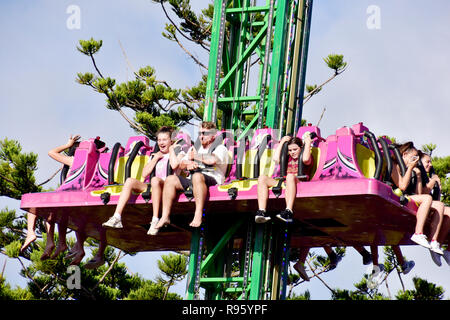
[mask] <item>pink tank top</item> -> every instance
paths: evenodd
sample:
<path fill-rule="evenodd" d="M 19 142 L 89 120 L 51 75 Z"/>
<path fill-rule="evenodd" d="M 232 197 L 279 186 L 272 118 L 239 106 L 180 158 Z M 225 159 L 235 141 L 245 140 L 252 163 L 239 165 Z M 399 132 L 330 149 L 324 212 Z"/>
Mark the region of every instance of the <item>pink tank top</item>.
<path fill-rule="evenodd" d="M 164 181 L 167 176 L 167 169 L 169 158 L 169 153 L 167 153 L 158 161 L 155 167 L 155 176 L 162 179 Z"/>

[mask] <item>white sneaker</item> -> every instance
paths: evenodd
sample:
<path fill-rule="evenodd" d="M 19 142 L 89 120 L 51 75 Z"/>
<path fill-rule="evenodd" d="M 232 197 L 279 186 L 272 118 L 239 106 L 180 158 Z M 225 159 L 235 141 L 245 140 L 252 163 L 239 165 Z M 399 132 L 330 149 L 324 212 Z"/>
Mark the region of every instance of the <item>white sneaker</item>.
<path fill-rule="evenodd" d="M 450 251 L 446 250 L 445 252 L 444 250 L 444 254 L 443 256 L 448 265 L 450 266 Z"/>
<path fill-rule="evenodd" d="M 423 234 L 414 234 L 410 239 L 417 244 L 418 244 L 424 247 L 429 249 L 431 248 L 429 242 L 427 241 L 427 237 Z"/>
<path fill-rule="evenodd" d="M 441 250 L 439 242 L 438 242 L 434 240 L 430 242 L 430 249 L 436 253 L 442 255 L 445 253 Z"/>
<path fill-rule="evenodd" d="M 118 219 L 114 216 L 112 216 L 108 221 L 102 224 L 103 227 L 118 228 L 123 228 L 123 226 L 121 220 L 122 219 Z"/>
<path fill-rule="evenodd" d="M 159 232 L 159 228 L 156 228 L 157 223 L 159 222 L 159 218 L 155 217 L 153 217 L 151 223 L 150 227 L 147 233 L 149 235 L 155 235 Z"/>
<path fill-rule="evenodd" d="M 402 273 L 406 275 L 407 274 L 410 272 L 415 265 L 415 262 L 413 261 L 405 261 L 403 265 L 401 266 L 402 270 Z"/>
<path fill-rule="evenodd" d="M 438 254 L 430 249 L 430 254 L 433 261 L 437 266 L 441 266 L 442 264 L 441 259 L 441 255 Z"/>

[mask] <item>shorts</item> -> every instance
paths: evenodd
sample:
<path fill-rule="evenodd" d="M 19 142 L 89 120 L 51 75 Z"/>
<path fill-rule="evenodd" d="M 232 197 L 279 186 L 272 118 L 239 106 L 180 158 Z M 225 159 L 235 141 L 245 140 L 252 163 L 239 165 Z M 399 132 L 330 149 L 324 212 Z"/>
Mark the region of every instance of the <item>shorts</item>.
<path fill-rule="evenodd" d="M 189 189 L 189 188 L 192 184 L 191 179 L 189 179 L 183 176 L 176 176 L 178 177 L 183 188 L 185 190 Z M 208 187 L 212 186 L 217 185 L 217 181 L 212 177 L 203 173 L 202 173 L 204 177 L 206 186 Z"/>

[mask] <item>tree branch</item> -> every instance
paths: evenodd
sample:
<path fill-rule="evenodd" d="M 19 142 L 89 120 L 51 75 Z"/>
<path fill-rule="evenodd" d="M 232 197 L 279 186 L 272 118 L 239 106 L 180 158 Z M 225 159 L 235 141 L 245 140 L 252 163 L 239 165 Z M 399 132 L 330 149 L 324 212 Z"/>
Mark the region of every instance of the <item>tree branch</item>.
<path fill-rule="evenodd" d="M 1 174 L 0 173 L 0 178 L 3 179 L 12 184 L 18 189 L 20 188 L 16 183 L 16 182 L 6 177 Z"/>
<path fill-rule="evenodd" d="M 183 104 L 189 109 L 193 112 L 194 112 L 196 116 L 200 119 L 204 118 L 203 117 L 197 113 L 198 112 L 185 101 L 180 101 L 179 103 Z"/>
<path fill-rule="evenodd" d="M 105 92 L 105 94 L 108 98 L 108 99 L 114 103 L 116 109 L 121 115 L 130 125 L 130 126 L 134 128 L 138 131 L 144 135 L 147 135 L 147 133 L 139 126 L 133 121 L 130 120 L 126 115 L 121 108 L 114 95 L 111 98 L 110 94 L 107 93 L 109 92 Z"/>
<path fill-rule="evenodd" d="M 111 265 L 110 265 L 108 269 L 97 283 L 93 288 L 92 290 L 94 290 L 102 283 L 105 278 L 111 271 L 116 262 L 118 261 L 122 252 L 123 251 L 119 251 L 119 252 L 114 260 Z"/>
<path fill-rule="evenodd" d="M 20 258 L 21 257 L 17 257 L 17 258 L 22 266 L 22 268 L 24 272 L 24 273 L 27 277 L 28 278 L 35 284 L 38 289 L 42 292 L 43 288 L 40 287 L 38 283 L 34 280 L 34 278 L 30 276 L 27 269 L 24 265 Z"/>
<path fill-rule="evenodd" d="M 317 93 L 320 89 L 332 80 L 337 76 L 344 72 L 347 69 L 345 68 L 339 72 L 335 72 L 330 78 L 320 85 L 310 92 L 305 96 L 304 95 L 304 100 L 303 104 L 306 104 L 313 95 Z"/>
<path fill-rule="evenodd" d="M 97 66 L 94 58 L 92 53 L 89 53 L 89 57 L 90 56 L 94 66 L 98 74 L 99 74 L 101 78 L 104 78 Z"/>
<path fill-rule="evenodd" d="M 335 294 L 335 292 L 332 288 L 328 286 L 326 282 L 322 279 L 318 275 L 315 271 L 311 266 L 309 260 L 305 261 L 307 262 L 309 267 L 313 273 L 326 287 L 327 288 L 334 294 Z"/>
<path fill-rule="evenodd" d="M 53 179 L 57 174 L 58 173 L 62 170 L 64 166 L 61 166 L 52 176 L 45 181 L 37 185 L 40 186 L 41 186 L 47 183 Z"/>
<path fill-rule="evenodd" d="M 174 38 L 176 42 L 183 50 L 188 55 L 193 59 L 195 63 L 206 70 L 208 70 L 208 68 L 196 58 L 183 46 L 176 36 L 175 34 L 174 37 Z"/>
<path fill-rule="evenodd" d="M 170 22 L 181 35 L 188 40 L 198 44 L 204 48 L 205 50 L 210 51 L 204 45 L 203 41 L 195 40 L 186 36 L 177 26 L 170 17 L 167 12 L 164 6 L 163 1 L 160 2 L 160 3 L 165 14 L 167 18 Z M 192 24 L 195 24 L 188 20 L 186 21 L 188 21 Z"/>
<path fill-rule="evenodd" d="M 131 70 L 135 75 L 135 76 L 139 77 L 139 75 L 135 72 L 133 67 L 130 62 L 128 58 L 121 42 L 119 38 L 118 40 L 119 44 L 121 48 L 123 54 L 126 61 L 126 62 L 130 68 Z"/>

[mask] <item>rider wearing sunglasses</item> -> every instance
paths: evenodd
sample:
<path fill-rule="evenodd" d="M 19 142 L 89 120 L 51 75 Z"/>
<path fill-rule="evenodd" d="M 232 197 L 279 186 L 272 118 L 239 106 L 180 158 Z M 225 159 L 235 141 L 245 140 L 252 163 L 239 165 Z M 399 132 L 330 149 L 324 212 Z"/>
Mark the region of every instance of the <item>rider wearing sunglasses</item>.
<path fill-rule="evenodd" d="M 228 158 L 228 152 L 225 146 L 220 143 L 214 150 L 210 150 L 215 138 L 217 130 L 214 122 L 202 122 L 199 132 L 199 139 L 201 145 L 197 151 L 193 145 L 181 161 L 180 165 L 180 169 L 188 169 L 191 173 L 189 178 L 177 175 L 169 176 L 166 180 L 163 191 L 163 198 L 162 215 L 161 219 L 156 227 L 159 228 L 170 223 L 169 217 L 173 200 L 175 199 L 177 191 L 186 190 L 189 188 L 191 183 L 196 207 L 194 217 L 190 224 L 191 227 L 199 227 L 202 222 L 202 214 L 209 186 L 223 183 L 225 179 L 225 173 L 227 168 Z"/>

